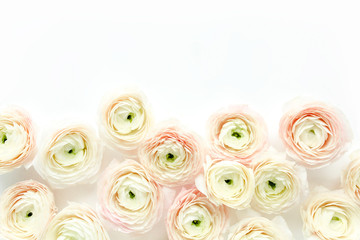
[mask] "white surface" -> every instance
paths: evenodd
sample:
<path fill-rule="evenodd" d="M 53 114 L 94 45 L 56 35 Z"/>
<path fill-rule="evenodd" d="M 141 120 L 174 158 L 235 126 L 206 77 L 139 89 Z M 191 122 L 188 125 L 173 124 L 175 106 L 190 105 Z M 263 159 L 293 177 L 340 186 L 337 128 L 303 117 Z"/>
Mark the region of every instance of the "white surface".
<path fill-rule="evenodd" d="M 346 1 L 273 1 L 236 3 L 240 1 L 118 1 L 112 2 L 72 1 L 0 1 L 0 58 L 1 104 L 17 104 L 29 110 L 40 129 L 64 118 L 79 118 L 95 124 L 98 105 L 101 98 L 107 91 L 132 83 L 143 89 L 151 102 L 157 121 L 175 118 L 204 135 L 206 121 L 209 115 L 220 107 L 229 104 L 246 103 L 262 114 L 268 124 L 272 143 L 277 149 L 282 150 L 277 133 L 283 103 L 297 95 L 309 95 L 332 103 L 341 108 L 348 117 L 354 131 L 355 139 L 359 139 L 360 112 L 358 105 L 360 101 L 359 87 L 360 71 L 360 44 L 358 3 Z M 347 162 L 345 158 L 324 169 L 309 172 L 310 186 L 322 185 L 334 189 L 339 186 L 340 171 Z M 60 209 L 66 206 L 66 200 L 95 204 L 95 184 L 55 192 L 57 203 Z M 41 180 L 33 169 L 26 171 L 22 168 L 0 177 L 0 191 L 17 181 L 32 178 Z M 284 215 L 297 240 L 303 239 L 301 232 L 301 221 L 297 207 Z M 110 231 L 112 239 L 167 239 L 161 223 L 150 235 L 131 238 Z M 114 156 L 107 151 L 104 165 Z"/>

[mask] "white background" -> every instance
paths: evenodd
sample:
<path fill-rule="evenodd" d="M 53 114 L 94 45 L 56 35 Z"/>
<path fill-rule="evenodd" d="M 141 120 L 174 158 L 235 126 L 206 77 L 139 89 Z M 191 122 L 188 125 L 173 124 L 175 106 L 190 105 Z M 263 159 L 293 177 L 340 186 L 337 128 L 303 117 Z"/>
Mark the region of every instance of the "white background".
<path fill-rule="evenodd" d="M 114 88 L 120 89 L 129 84 L 135 85 L 142 89 L 148 97 L 158 121 L 175 118 L 204 136 L 206 120 L 211 113 L 228 104 L 247 104 L 263 115 L 268 125 L 272 145 L 279 150 L 283 150 L 277 134 L 283 103 L 299 95 L 308 95 L 331 103 L 341 108 L 348 117 L 354 132 L 355 141 L 354 148 L 358 147 L 360 115 L 359 104 L 360 54 L 359 5 L 348 1 L 257 1 L 153 1 L 116 1 L 111 3 L 103 1 L 0 1 L 0 105 L 15 104 L 24 107 L 31 113 L 40 131 L 59 120 L 76 118 L 91 123 L 96 123 L 98 106 L 102 96 Z M 332 165 L 320 170 L 308 171 L 311 189 L 318 184 L 332 189 L 339 187 L 341 170 L 348 160 L 346 156 Z M 54 191 L 59 209 L 63 208 L 68 200 L 89 203 L 95 206 L 95 184 Z M 27 171 L 21 168 L 10 173 L 0 176 L 0 191 L 18 181 L 31 178 L 43 181 L 32 168 Z M 284 215 L 297 240 L 303 239 L 301 231 L 302 226 L 298 206 Z M 112 239 L 167 239 L 162 222 L 147 236 L 120 238 L 121 234 L 109 231 Z M 121 159 L 120 155 L 107 152 L 104 161 L 104 167 L 114 155 Z"/>

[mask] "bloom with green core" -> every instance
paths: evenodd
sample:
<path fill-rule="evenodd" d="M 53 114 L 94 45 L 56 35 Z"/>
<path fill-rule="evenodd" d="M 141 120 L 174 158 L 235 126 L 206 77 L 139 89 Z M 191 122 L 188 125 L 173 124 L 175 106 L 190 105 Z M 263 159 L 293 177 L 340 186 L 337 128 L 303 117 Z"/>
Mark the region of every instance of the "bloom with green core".
<path fill-rule="evenodd" d="M 45 229 L 50 221 L 55 215 L 57 210 L 55 205 L 53 193 L 44 185 L 38 182 L 31 180 L 20 182 L 10 187 L 3 192 L 0 198 L 0 235 L 6 239 L 19 240 L 27 239 L 30 240 L 41 240 Z"/>

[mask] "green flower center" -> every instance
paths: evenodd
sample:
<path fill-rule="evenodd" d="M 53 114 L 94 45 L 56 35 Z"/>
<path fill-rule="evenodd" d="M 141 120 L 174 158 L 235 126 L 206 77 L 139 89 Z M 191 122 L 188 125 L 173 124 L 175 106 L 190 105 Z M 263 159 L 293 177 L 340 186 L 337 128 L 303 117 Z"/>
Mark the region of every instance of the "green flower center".
<path fill-rule="evenodd" d="M 133 113 L 129 113 L 127 117 L 127 121 L 128 119 L 131 123 L 134 117 L 134 114 Z"/>
<path fill-rule="evenodd" d="M 166 156 L 167 161 L 173 162 L 175 159 L 175 155 L 171 153 L 168 153 Z"/>
<path fill-rule="evenodd" d="M 270 186 L 274 191 L 276 187 L 276 183 L 273 182 L 269 180 L 268 183 L 269 187 Z"/>
<path fill-rule="evenodd" d="M 226 184 L 231 185 L 233 182 L 233 180 L 231 179 L 226 179 L 225 182 Z"/>
<path fill-rule="evenodd" d="M 6 134 L 3 134 L 1 138 L 1 141 L 3 145 L 7 140 L 7 138 Z"/>
<path fill-rule="evenodd" d="M 315 135 L 315 132 L 312 128 L 309 132 Z"/>
<path fill-rule="evenodd" d="M 28 218 L 34 215 L 33 214 L 30 210 L 28 213 L 27 211 L 26 217 L 28 217 Z"/>
<path fill-rule="evenodd" d="M 237 132 L 233 132 L 232 135 L 234 137 L 239 139 L 240 137 L 241 139 L 241 134 Z"/>
<path fill-rule="evenodd" d="M 131 191 L 129 191 L 129 195 L 131 199 L 134 199 L 135 198 L 135 194 Z"/>
<path fill-rule="evenodd" d="M 67 152 L 70 154 L 71 154 L 75 151 L 72 149 L 71 149 Z"/>
<path fill-rule="evenodd" d="M 201 223 L 201 221 L 199 220 L 193 220 L 192 223 L 193 226 L 194 224 L 197 228 Z"/>
<path fill-rule="evenodd" d="M 340 218 L 335 216 L 333 216 L 331 220 L 332 221 L 340 221 Z"/>

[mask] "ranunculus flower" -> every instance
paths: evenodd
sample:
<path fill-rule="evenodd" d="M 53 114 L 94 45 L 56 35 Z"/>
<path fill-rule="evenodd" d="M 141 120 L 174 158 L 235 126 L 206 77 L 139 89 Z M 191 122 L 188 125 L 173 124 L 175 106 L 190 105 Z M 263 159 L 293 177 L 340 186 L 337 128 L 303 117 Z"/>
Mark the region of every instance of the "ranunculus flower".
<path fill-rule="evenodd" d="M 95 131 L 90 126 L 79 124 L 72 124 L 58 129 L 53 132 L 41 147 L 38 155 L 34 162 L 34 165 L 37 172 L 53 186 L 57 188 L 62 188 L 70 185 L 84 183 L 91 183 L 95 181 L 95 177 L 99 170 L 101 165 L 102 155 L 102 146 L 99 141 Z"/>
<path fill-rule="evenodd" d="M 343 175 L 342 182 L 346 193 L 355 201 L 360 205 L 360 150 L 356 150 L 358 151 L 353 152 L 350 157 L 352 161 L 351 162 L 346 169 Z"/>
<path fill-rule="evenodd" d="M 286 154 L 279 153 L 273 150 L 264 153 L 258 160 L 254 162 L 253 167 L 255 179 L 255 192 L 252 204 L 253 207 L 258 210 L 268 214 L 277 214 L 283 212 L 295 204 L 299 197 L 301 192 L 305 192 L 307 189 L 307 176 L 306 171 L 303 167 L 297 166 L 292 162 L 286 160 Z"/>
<path fill-rule="evenodd" d="M 280 217 L 276 217 L 273 221 L 263 217 L 254 217 L 250 218 L 244 219 L 241 222 L 232 227 L 228 236 L 227 240 L 289 240 L 293 239 L 292 235 L 284 219 Z"/>
<path fill-rule="evenodd" d="M 46 231 L 44 239 L 49 240 L 110 240 L 109 236 L 101 222 L 97 214 L 88 206 L 83 204 L 75 203 L 70 203 L 67 207 L 60 211 L 50 223 Z"/>
<path fill-rule="evenodd" d="M 217 239 L 221 239 L 221 235 L 227 222 L 227 211 L 223 205 L 217 206 L 210 201 L 207 197 L 198 190 L 194 188 L 194 189 L 185 190 L 183 189 L 176 198 L 168 212 L 167 219 L 167 229 L 169 240 L 198 240 Z"/>
<path fill-rule="evenodd" d="M 352 239 L 356 240 L 359 239 L 360 233 L 360 208 L 346 196 L 343 193 L 334 191 L 335 192 L 320 192 L 316 194 L 312 194 L 306 202 L 304 206 L 301 210 L 301 214 L 303 221 L 303 227 L 304 235 L 310 240 L 348 240 Z"/>
<path fill-rule="evenodd" d="M 26 239 L 31 240 L 41 240 L 45 229 L 50 221 L 55 215 L 57 210 L 55 205 L 53 193 L 44 185 L 38 182 L 31 180 L 27 180 L 18 183 L 10 187 L 3 192 L 0 198 L 0 235 L 6 239 L 18 240 L 22 240 Z"/>
<path fill-rule="evenodd" d="M 162 210 L 164 203 L 163 193 L 161 187 L 150 177 L 145 168 L 138 163 L 132 160 L 127 160 L 119 164 L 112 163 L 105 172 L 98 186 L 99 211 L 102 217 L 112 224 L 115 229 L 122 232 L 127 233 L 133 232 L 138 233 L 145 233 L 151 230 L 161 216 Z"/>
<path fill-rule="evenodd" d="M 144 139 L 149 130 L 152 125 L 152 116 L 144 95 L 135 91 L 130 91 L 130 92 L 118 95 L 110 95 L 107 100 L 104 100 L 104 104 L 101 106 L 100 113 L 100 132 L 110 147 L 121 150 L 124 153 L 132 156 L 139 145 Z"/>
<path fill-rule="evenodd" d="M 267 128 L 261 116 L 251 110 L 245 105 L 235 106 L 229 107 L 216 113 L 210 118 L 208 126 L 210 144 L 210 148 L 213 156 L 221 158 L 234 159 L 249 167 L 251 162 L 256 156 L 267 148 Z"/>
<path fill-rule="evenodd" d="M 217 204 L 223 204 L 232 208 L 239 209 L 245 209 L 249 206 L 253 196 L 255 187 L 255 183 L 253 171 L 242 164 L 238 162 L 221 159 L 208 159 L 204 167 L 204 175 L 201 174 L 196 180 L 196 187 L 212 201 Z"/>
<path fill-rule="evenodd" d="M 6 173 L 26 163 L 28 163 L 32 160 L 35 147 L 35 135 L 34 131 L 33 124 L 28 114 L 23 110 L 18 107 L 5 109 L 0 114 L 0 174 Z"/>
<path fill-rule="evenodd" d="M 352 135 L 348 123 L 341 112 L 337 109 L 321 102 L 301 101 L 301 99 L 296 99 L 288 104 L 288 109 L 281 119 L 279 133 L 289 155 L 293 158 L 297 160 L 306 167 L 313 168 L 324 166 L 344 152 L 345 147 L 347 142 L 351 140 Z"/>
<path fill-rule="evenodd" d="M 139 157 L 141 162 L 149 172 L 152 177 L 160 184 L 168 186 L 177 186 L 186 184 L 192 182 L 201 169 L 204 161 L 204 150 L 200 141 L 196 135 L 175 124 L 168 124 L 168 125 L 159 129 L 149 136 L 139 150 Z"/>

